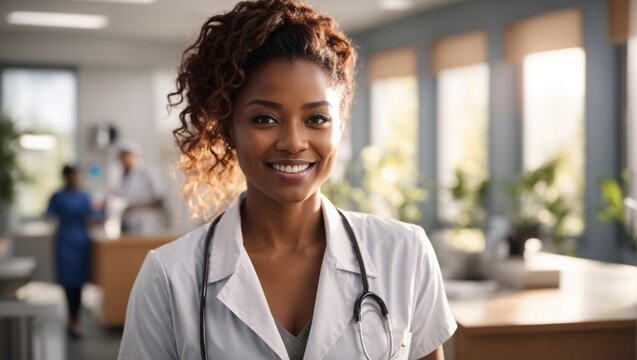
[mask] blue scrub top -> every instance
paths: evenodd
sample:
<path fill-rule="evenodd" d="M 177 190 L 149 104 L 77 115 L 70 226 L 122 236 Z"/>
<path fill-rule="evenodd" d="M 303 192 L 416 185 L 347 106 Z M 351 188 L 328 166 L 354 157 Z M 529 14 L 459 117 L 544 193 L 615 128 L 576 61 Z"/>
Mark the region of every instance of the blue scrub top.
<path fill-rule="evenodd" d="M 48 204 L 47 214 L 59 218 L 59 224 L 55 236 L 55 250 L 56 276 L 57 280 L 63 287 L 76 289 L 80 288 L 89 278 L 90 241 L 86 222 L 92 215 L 92 210 L 88 194 L 81 191 L 65 188 L 53 194 Z"/>

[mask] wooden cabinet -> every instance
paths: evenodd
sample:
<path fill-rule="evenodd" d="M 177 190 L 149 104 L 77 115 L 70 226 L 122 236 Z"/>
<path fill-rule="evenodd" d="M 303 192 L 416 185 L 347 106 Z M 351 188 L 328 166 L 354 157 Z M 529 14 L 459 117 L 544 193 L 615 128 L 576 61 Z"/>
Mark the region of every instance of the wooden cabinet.
<path fill-rule="evenodd" d="M 98 240 L 93 243 L 93 281 L 101 290 L 101 297 L 100 320 L 102 324 L 109 326 L 122 326 L 124 323 L 127 304 L 132 287 L 138 272 L 148 252 L 177 238 L 173 235 L 155 236 L 142 236 L 126 235 L 114 240 Z"/>

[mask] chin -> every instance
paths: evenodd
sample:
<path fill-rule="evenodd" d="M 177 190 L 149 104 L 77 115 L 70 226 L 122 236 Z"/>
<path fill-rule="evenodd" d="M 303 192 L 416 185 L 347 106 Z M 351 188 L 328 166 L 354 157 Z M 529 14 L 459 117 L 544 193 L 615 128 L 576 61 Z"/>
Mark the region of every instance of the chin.
<path fill-rule="evenodd" d="M 248 193 L 260 194 L 256 197 L 265 197 L 282 204 L 297 204 L 302 203 L 315 196 L 320 194 L 320 190 L 315 188 L 310 189 L 297 187 L 280 187 L 273 189 L 268 189 L 255 187 Z"/>
<path fill-rule="evenodd" d="M 290 190 L 277 191 L 272 197 L 282 203 L 291 204 L 297 203 L 301 203 L 309 199 L 315 195 L 318 194 L 318 190 L 308 191 L 304 191 L 300 189 L 288 189 Z"/>

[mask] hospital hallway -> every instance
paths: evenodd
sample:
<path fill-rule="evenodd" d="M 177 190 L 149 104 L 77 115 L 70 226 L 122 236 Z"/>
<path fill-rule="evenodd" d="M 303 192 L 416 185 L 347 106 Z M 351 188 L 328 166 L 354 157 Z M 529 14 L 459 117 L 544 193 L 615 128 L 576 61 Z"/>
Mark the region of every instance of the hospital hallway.
<path fill-rule="evenodd" d="M 85 308 L 82 308 L 80 318 L 82 338 L 78 340 L 68 338 L 67 343 L 67 359 L 78 360 L 112 360 L 117 358 L 120 343 L 122 334 L 122 327 L 105 327 L 101 325 L 93 312 Z"/>

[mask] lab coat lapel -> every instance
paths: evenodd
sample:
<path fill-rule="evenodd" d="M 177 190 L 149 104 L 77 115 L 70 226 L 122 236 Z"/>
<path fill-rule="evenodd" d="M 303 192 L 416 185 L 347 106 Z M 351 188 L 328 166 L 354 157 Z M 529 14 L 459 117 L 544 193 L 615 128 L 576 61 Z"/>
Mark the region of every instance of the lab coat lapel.
<path fill-rule="evenodd" d="M 208 284 L 227 278 L 226 282 L 217 295 L 217 299 L 227 307 L 234 315 L 248 326 L 255 333 L 283 360 L 290 360 L 277 328 L 255 270 L 243 245 L 243 239 L 241 231 L 240 208 L 240 202 L 238 198 L 227 210 L 217 227 L 212 244 Z"/>
<path fill-rule="evenodd" d="M 354 316 L 354 302 L 362 290 L 360 271 L 350 240 L 346 232 L 341 218 L 336 209 L 324 196 L 322 206 L 326 230 L 327 246 L 322 265 L 314 311 L 311 331 L 304 357 L 305 360 L 322 360 L 341 336 Z M 364 246 L 360 245 L 361 250 L 369 278 L 377 277 L 377 272 Z M 359 234 L 354 230 L 360 244 Z"/>

